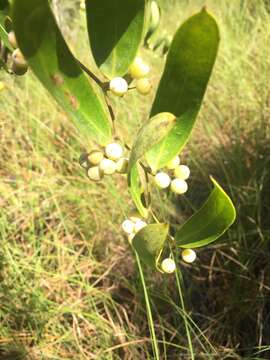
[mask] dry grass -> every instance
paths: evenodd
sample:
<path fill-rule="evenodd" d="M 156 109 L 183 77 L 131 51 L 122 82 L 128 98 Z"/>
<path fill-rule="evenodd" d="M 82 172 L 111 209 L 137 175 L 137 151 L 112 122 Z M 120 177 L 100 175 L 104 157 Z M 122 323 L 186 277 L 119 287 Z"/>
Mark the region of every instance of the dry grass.
<path fill-rule="evenodd" d="M 1 240 L 0 255 L 0 360 L 17 359 L 43 360 L 84 359 L 152 359 L 151 348 L 143 297 L 136 267 L 131 251 L 119 230 L 119 224 L 132 208 L 124 179 L 120 177 L 96 185 L 88 182 L 77 161 L 84 143 L 65 115 L 54 103 L 31 75 L 16 80 L 1 74 L 1 79 L 7 83 L 7 89 L 1 93 L 0 104 L 0 236 Z M 199 251 L 199 260 L 194 267 L 182 265 L 186 286 L 187 307 L 198 328 L 191 322 L 191 331 L 197 359 L 269 359 L 270 330 L 269 325 L 269 259 L 270 217 L 269 190 L 270 176 L 269 165 L 270 153 L 269 138 L 269 67 L 268 42 L 270 33 L 269 16 L 258 0 L 258 5 L 240 7 L 241 1 L 224 1 L 219 3 L 209 1 L 209 7 L 217 15 L 221 28 L 222 40 L 220 54 L 194 136 L 182 158 L 192 167 L 191 192 L 181 204 L 173 199 L 169 212 L 173 222 L 177 222 L 189 215 L 202 202 L 209 190 L 208 174 L 213 174 L 230 193 L 238 210 L 238 221 L 215 247 Z M 147 273 L 147 280 L 154 310 L 155 323 L 163 359 L 188 359 L 184 329 L 173 279 Z M 146 115 L 151 104 L 131 93 L 119 106 L 117 114 L 121 134 L 131 136 Z M 203 1 L 166 1 L 164 20 L 172 33 L 180 21 L 199 8 Z M 155 69 L 152 77 L 157 83 L 163 59 L 151 57 Z M 145 56 L 153 56 L 147 50 Z"/>

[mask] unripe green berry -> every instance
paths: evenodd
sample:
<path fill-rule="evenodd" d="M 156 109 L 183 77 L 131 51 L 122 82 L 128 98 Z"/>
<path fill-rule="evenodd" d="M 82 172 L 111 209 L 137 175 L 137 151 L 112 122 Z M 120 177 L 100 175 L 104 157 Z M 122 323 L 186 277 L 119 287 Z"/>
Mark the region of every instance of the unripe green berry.
<path fill-rule="evenodd" d="M 87 174 L 90 180 L 95 181 L 100 181 L 102 179 L 103 175 L 102 171 L 101 170 L 98 166 L 93 166 L 95 167 L 90 167 L 87 172 Z"/>
<path fill-rule="evenodd" d="M 97 150 L 93 150 L 93 151 L 89 153 L 88 158 L 88 160 L 91 165 L 99 165 L 102 160 L 103 160 L 104 156 L 104 155 L 101 151 Z"/>
<path fill-rule="evenodd" d="M 116 169 L 116 163 L 110 159 L 104 158 L 100 163 L 99 165 L 101 172 L 102 170 L 105 175 L 110 175 L 114 173 L 115 173 Z"/>
<path fill-rule="evenodd" d="M 180 163 L 180 157 L 178 156 L 174 157 L 173 159 L 167 163 L 166 167 L 171 170 L 175 169 Z"/>
<path fill-rule="evenodd" d="M 9 42 L 14 49 L 18 48 L 16 37 L 14 31 L 12 31 L 8 33 L 8 38 Z"/>
<path fill-rule="evenodd" d="M 110 81 L 109 86 L 110 89 L 113 94 L 118 96 L 122 96 L 127 93 L 128 89 L 128 85 L 125 79 L 121 77 L 116 77 Z"/>
<path fill-rule="evenodd" d="M 136 88 L 140 94 L 145 95 L 149 94 L 151 90 L 152 86 L 152 85 L 149 79 L 147 78 L 140 78 L 142 79 L 138 79 L 136 83 Z"/>
<path fill-rule="evenodd" d="M 125 220 L 122 224 L 122 228 L 125 233 L 130 234 L 134 232 L 134 224 L 135 226 L 134 222 L 129 219 Z"/>
<path fill-rule="evenodd" d="M 161 264 L 161 269 L 166 273 L 171 273 L 175 272 L 176 266 L 175 262 L 174 260 L 170 258 L 167 258 L 163 260 Z"/>
<path fill-rule="evenodd" d="M 164 189 L 168 187 L 170 185 L 171 181 L 170 177 L 167 173 L 163 172 L 160 172 L 155 175 L 155 182 L 158 187 L 162 189 Z"/>
<path fill-rule="evenodd" d="M 121 174 L 123 174 L 127 173 L 128 168 L 129 160 L 128 158 L 120 158 L 116 163 L 116 171 Z"/>
<path fill-rule="evenodd" d="M 142 229 L 147 226 L 147 223 L 142 220 L 139 220 L 135 222 L 134 227 L 134 232 L 136 233 Z"/>
<path fill-rule="evenodd" d="M 171 183 L 171 188 L 172 192 L 173 192 L 180 195 L 185 193 L 188 189 L 188 186 L 185 180 L 180 179 L 176 178 L 177 179 L 173 179 Z"/>
<path fill-rule="evenodd" d="M 175 177 L 180 179 L 185 180 L 189 178 L 190 174 L 190 170 L 188 166 L 184 165 L 180 165 L 178 166 L 174 169 L 174 173 Z"/>
<path fill-rule="evenodd" d="M 105 149 L 105 153 L 108 158 L 112 160 L 118 160 L 122 157 L 123 153 L 123 149 L 121 145 L 117 143 L 112 143 L 108 145 L 107 145 Z"/>
<path fill-rule="evenodd" d="M 129 69 L 129 72 L 132 78 L 134 79 L 138 79 L 143 78 L 147 76 L 150 70 L 149 66 L 143 62 L 143 61 L 141 57 L 136 57 L 131 65 Z"/>
<path fill-rule="evenodd" d="M 187 263 L 191 263 L 195 261 L 197 256 L 196 257 L 196 252 L 192 249 L 187 249 L 183 250 L 181 255 L 184 262 L 185 261 Z"/>

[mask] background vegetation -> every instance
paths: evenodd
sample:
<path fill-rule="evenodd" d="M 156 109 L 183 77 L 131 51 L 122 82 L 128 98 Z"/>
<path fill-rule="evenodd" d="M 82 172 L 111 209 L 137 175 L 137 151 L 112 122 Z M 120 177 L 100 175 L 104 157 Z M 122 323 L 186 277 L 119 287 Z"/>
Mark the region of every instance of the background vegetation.
<path fill-rule="evenodd" d="M 80 168 L 77 161 L 83 146 L 79 135 L 66 116 L 55 104 L 31 74 L 21 78 L 10 77 L 1 72 L 0 78 L 7 85 L 0 95 L 0 346 L 0 359 L 41 359 L 48 360 L 79 359 L 152 359 L 151 347 L 142 291 L 132 253 L 120 229 L 123 218 L 129 214 L 132 207 L 124 179 L 120 176 L 97 185 L 90 183 Z M 269 50 L 270 20 L 267 2 L 242 0 L 207 1 L 209 9 L 217 16 L 222 38 L 219 56 L 194 135 L 182 158 L 190 166 L 192 173 L 188 195 L 181 201 L 173 198 L 171 207 L 157 193 L 156 200 L 162 212 L 166 206 L 174 222 L 182 222 L 206 197 L 210 187 L 209 174 L 214 175 L 233 199 L 238 212 L 237 222 L 215 246 L 199 252 L 199 260 L 192 266 L 182 264 L 186 289 L 186 300 L 196 359 L 270 359 L 270 271 L 269 267 L 270 213 L 270 100 L 269 96 L 270 62 Z M 183 323 L 173 277 L 147 273 L 156 327 L 163 359 L 189 359 Z M 65 0 L 54 4 L 59 21 L 78 58 L 86 63 L 91 63 L 87 49 L 84 14 L 79 8 L 79 2 Z M 120 132 L 131 137 L 144 119 L 153 99 L 139 96 L 131 91 L 120 103 L 117 119 Z M 159 2 L 163 9 L 161 32 L 166 28 L 171 35 L 183 20 L 206 2 L 198 0 L 164 0 Z M 153 66 L 152 78 L 156 87 L 165 60 L 149 50 L 143 50 L 143 55 Z"/>

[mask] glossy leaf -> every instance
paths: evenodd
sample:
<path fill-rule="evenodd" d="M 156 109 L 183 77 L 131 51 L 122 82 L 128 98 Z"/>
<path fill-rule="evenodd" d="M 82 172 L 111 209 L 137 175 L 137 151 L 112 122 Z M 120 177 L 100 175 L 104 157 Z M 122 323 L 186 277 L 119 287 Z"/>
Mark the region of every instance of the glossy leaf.
<path fill-rule="evenodd" d="M 14 29 L 19 46 L 33 71 L 37 77 L 58 102 L 68 113 L 78 128 L 87 139 L 92 139 L 103 146 L 111 140 L 111 125 L 109 121 L 110 117 L 104 98 L 100 91 L 92 81 L 87 77 L 70 51 L 57 25 L 49 5 L 48 0 L 14 0 L 13 7 L 13 15 Z"/>
<path fill-rule="evenodd" d="M 218 239 L 233 223 L 236 217 L 236 212 L 233 204 L 230 198 L 216 181 L 212 177 L 211 179 L 214 185 L 214 188 L 203 206 L 186 222 L 178 229 L 175 237 L 178 246 L 184 248 L 195 248 L 208 245 Z"/>
<path fill-rule="evenodd" d="M 205 92 L 215 61 L 218 49 L 219 41 L 219 33 L 217 24 L 214 18 L 204 9 L 201 12 L 188 19 L 179 29 L 176 33 L 173 40 L 168 54 L 164 72 L 160 81 L 158 89 L 151 112 L 151 116 L 166 111 L 175 114 L 178 120 L 175 126 L 165 138 L 147 154 L 147 159 L 150 166 L 155 170 L 164 166 L 174 157 L 180 152 L 188 140 L 192 130 L 205 93 Z"/>
<path fill-rule="evenodd" d="M 143 169 L 141 169 L 139 165 L 135 165 L 131 170 L 128 177 L 128 182 L 130 193 L 138 211 L 143 218 L 147 218 L 148 216 L 148 210 L 143 203 L 142 199 L 145 189 L 144 179 L 141 178 L 145 175 L 141 173 L 143 173 Z"/>
<path fill-rule="evenodd" d="M 144 30 L 145 14 L 145 0 L 86 0 L 86 7 L 88 30 L 89 38 L 92 51 L 96 63 L 107 77 L 112 78 L 118 76 L 122 76 L 127 73 L 129 67 L 135 57 L 142 40 Z"/>
<path fill-rule="evenodd" d="M 157 143 L 161 141 L 165 137 L 175 124 L 177 118 L 173 114 L 164 112 L 157 115 L 153 117 L 150 121 L 143 125 L 139 131 L 135 142 L 132 148 L 130 156 L 129 167 L 129 171 L 133 167 L 136 162 L 150 149 Z"/>
<path fill-rule="evenodd" d="M 133 239 L 132 244 L 140 258 L 144 263 L 154 268 L 156 267 L 156 260 L 163 248 L 168 235 L 168 228 L 169 228 L 167 224 L 150 224 L 139 231 Z"/>

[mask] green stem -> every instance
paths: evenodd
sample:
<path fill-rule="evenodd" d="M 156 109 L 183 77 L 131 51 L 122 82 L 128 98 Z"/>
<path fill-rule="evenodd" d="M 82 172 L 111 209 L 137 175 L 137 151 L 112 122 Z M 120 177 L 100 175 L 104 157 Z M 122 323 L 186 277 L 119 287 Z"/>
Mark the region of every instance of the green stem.
<path fill-rule="evenodd" d="M 149 298 L 146 286 L 143 272 L 140 260 L 138 255 L 136 251 L 135 250 L 136 259 L 139 271 L 141 281 L 143 289 L 146 306 L 147 311 L 148 323 L 152 341 L 152 346 L 154 355 L 156 360 L 160 360 L 158 344 L 154 327 L 154 324 L 151 309 Z"/>
<path fill-rule="evenodd" d="M 188 322 L 186 314 L 185 306 L 183 294 L 181 286 L 181 282 L 183 282 L 183 279 L 181 271 L 177 266 L 175 274 L 177 285 L 180 301 L 180 302 L 182 309 L 183 317 L 186 333 L 186 334 L 188 341 L 189 350 L 191 358 L 191 360 L 193 360 L 195 359 L 194 354 L 192 342 L 190 333 L 189 328 Z M 174 260 L 175 260 L 173 252 L 172 252 Z"/>

